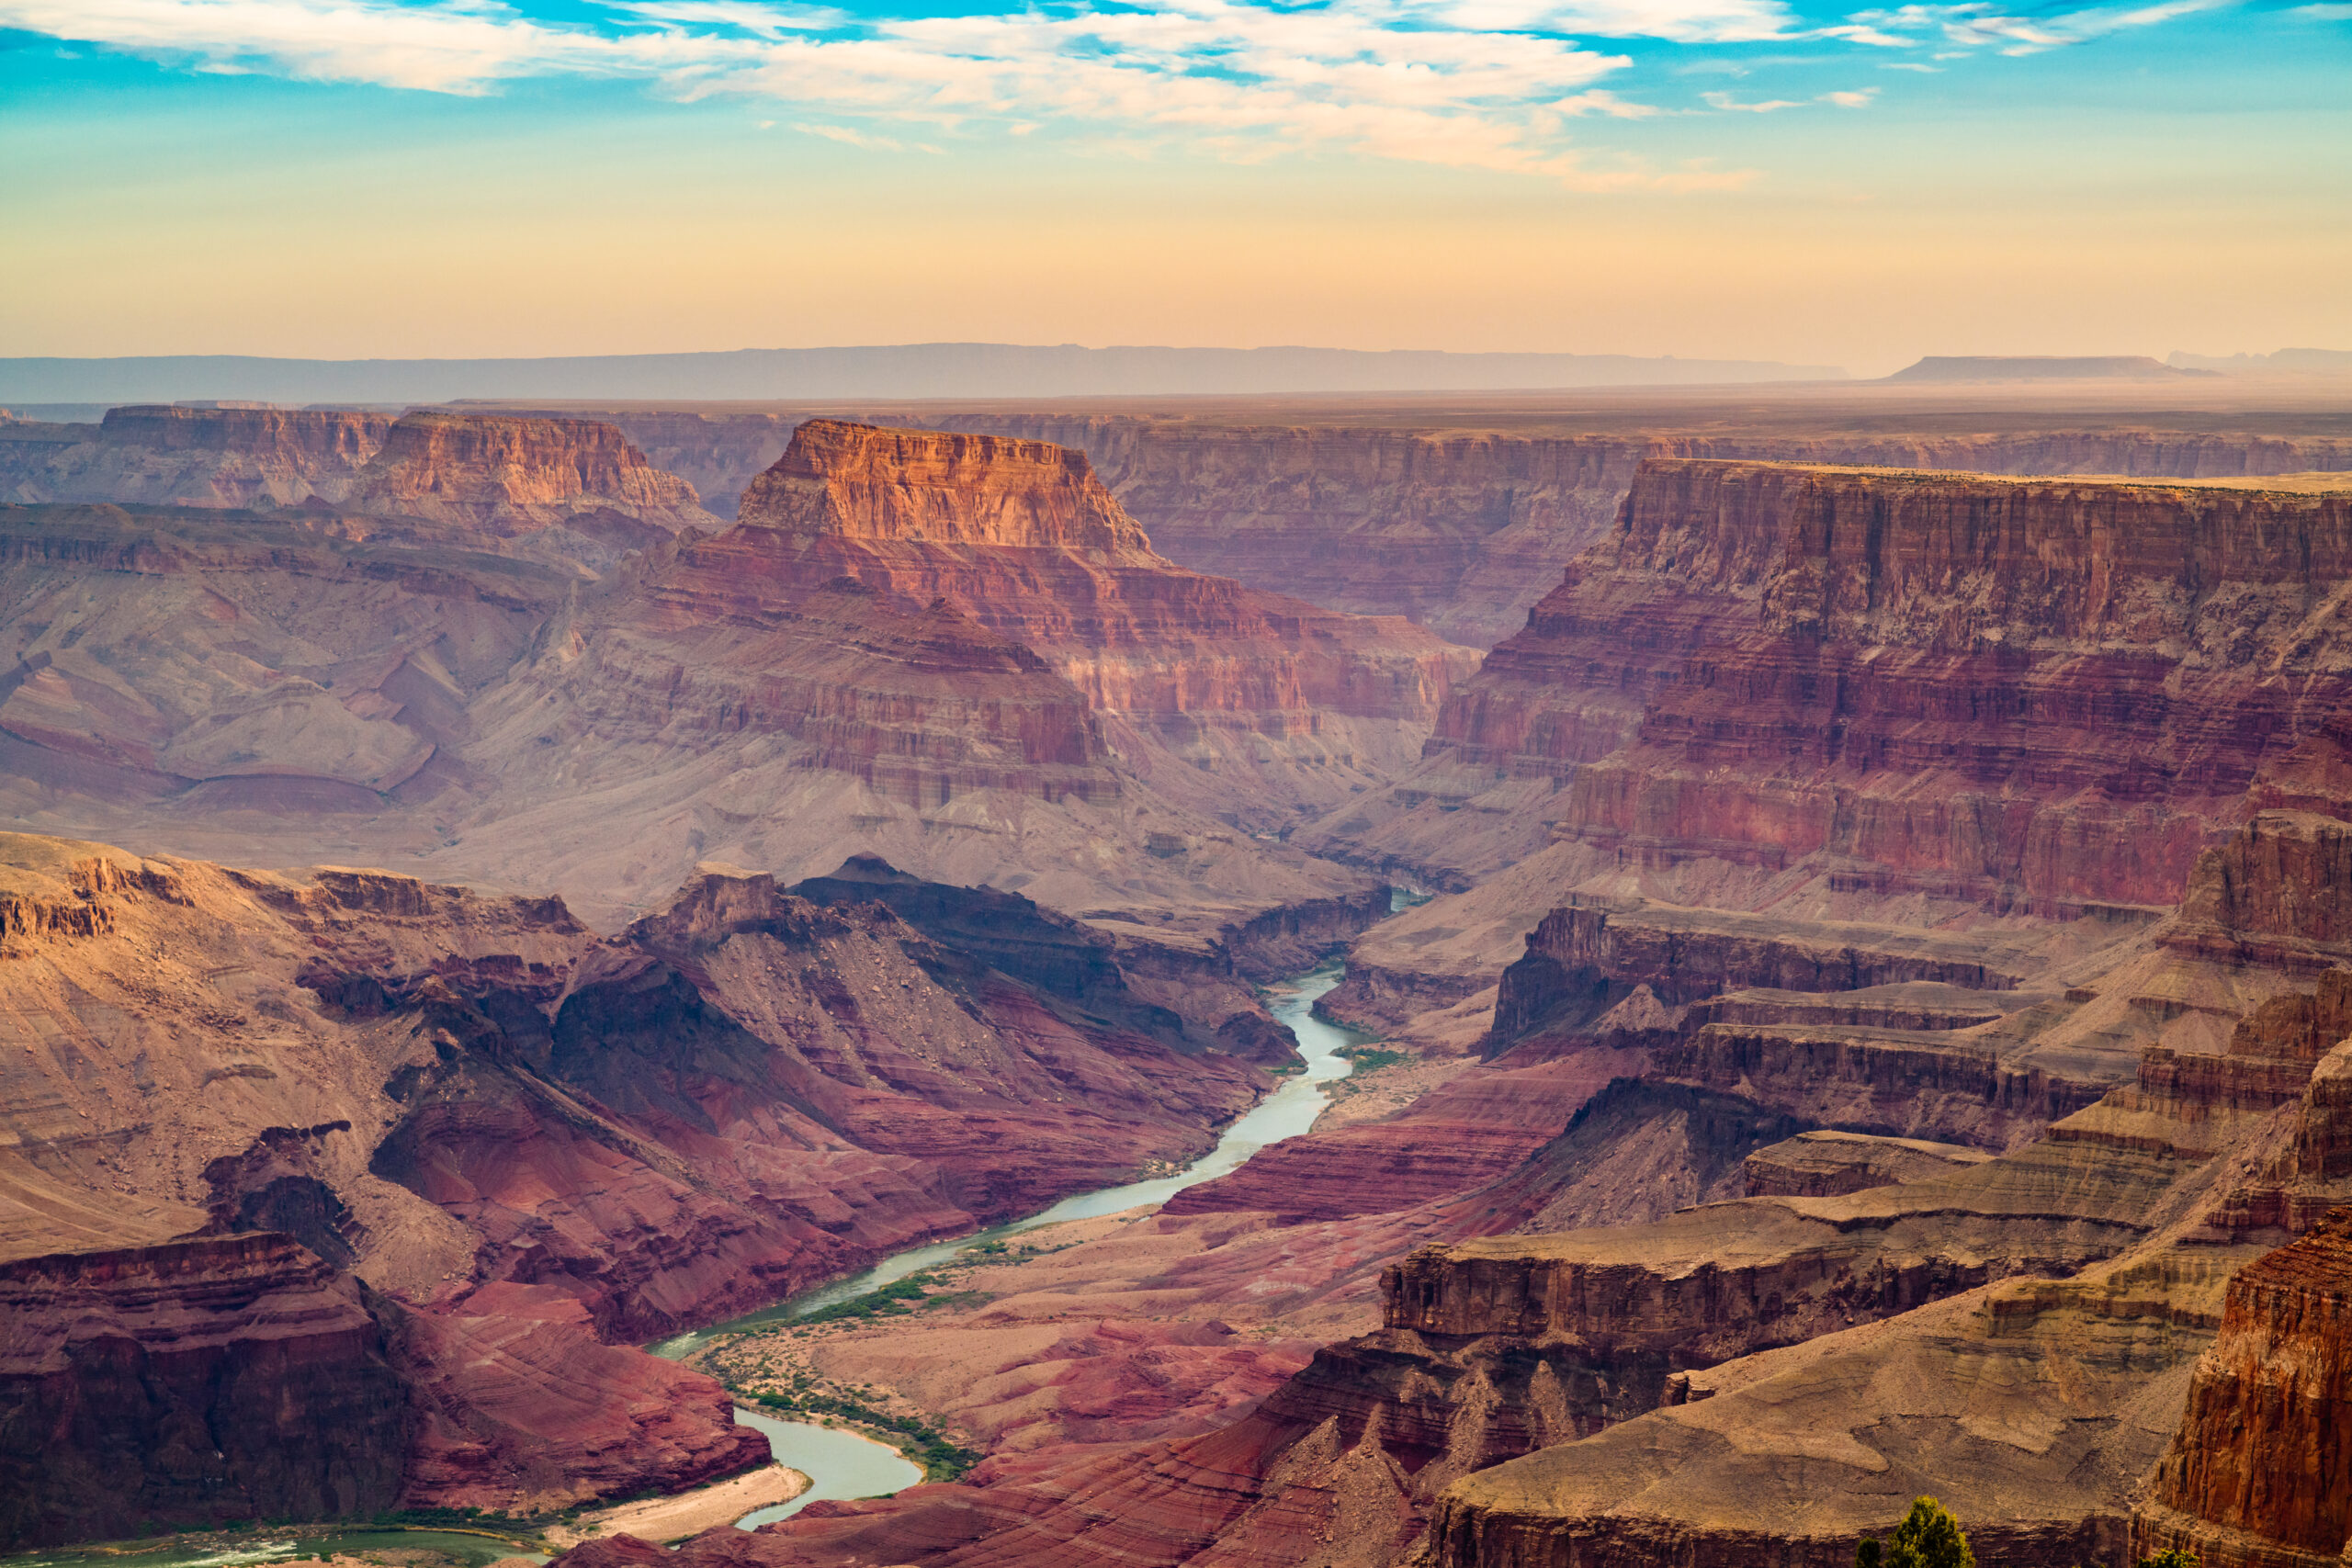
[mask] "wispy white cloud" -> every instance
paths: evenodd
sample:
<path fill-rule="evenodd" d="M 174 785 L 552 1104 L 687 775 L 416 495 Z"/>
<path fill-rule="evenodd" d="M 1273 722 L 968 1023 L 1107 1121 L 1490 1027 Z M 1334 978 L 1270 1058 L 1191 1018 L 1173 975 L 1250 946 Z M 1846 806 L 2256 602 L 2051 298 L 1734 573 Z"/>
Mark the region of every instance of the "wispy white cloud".
<path fill-rule="evenodd" d="M 1606 89 L 1593 89 L 1562 99 L 1551 106 L 1555 112 L 1571 117 L 1598 115 L 1624 119 L 1635 119 L 1655 117 L 1662 111 L 1653 106 L 1625 100 Z"/>
<path fill-rule="evenodd" d="M 1477 1 L 1327 0 L 1306 7 L 1242 0 L 1161 0 L 1108 10 L 1068 2 L 997 14 L 853 20 L 825 7 L 742 0 L 607 0 L 608 27 L 550 23 L 486 0 L 0 0 L 0 24 L 222 71 L 269 71 L 302 78 L 472 95 L 523 78 L 565 75 L 645 78 L 681 98 L 753 94 L 839 120 L 912 122 L 949 130 L 1058 122 L 1101 144 L 1137 135 L 1186 141 L 1236 156 L 1328 147 L 1416 161 L 1533 173 L 1595 188 L 1719 186 L 1739 175 L 1652 170 L 1627 160 L 1597 164 L 1570 145 L 1561 127 L 1575 117 L 1638 118 L 1645 110 L 1592 86 L 1632 62 L 1568 39 L 1473 26 Z M 1664 28 L 1728 28 L 1775 11 L 1774 0 L 1614 0 L 1627 14 L 1655 5 Z"/>
<path fill-rule="evenodd" d="M 1317 149 L 1544 175 L 1583 189 L 1722 188 L 1750 175 L 1696 164 L 1668 171 L 1580 146 L 1595 122 L 1640 120 L 1661 111 L 1599 85 L 1632 69 L 1633 59 L 1592 39 L 1653 39 L 1707 48 L 1706 63 L 1737 73 L 1791 64 L 1736 46 L 1773 41 L 1890 50 L 2022 53 L 2157 23 L 2229 0 L 2168 0 L 2022 17 L 1999 0 L 1925 0 L 1810 25 L 1783 0 L 1005 0 L 995 13 L 873 17 L 808 0 L 590 0 L 592 19 L 554 20 L 495 0 L 0 0 L 0 25 L 222 73 L 252 72 L 455 94 L 481 94 L 532 77 L 633 78 L 684 100 L 734 94 L 781 104 L 806 133 L 883 150 L 927 147 L 910 133 L 1057 130 L 1098 150 L 1141 153 L 1175 142 L 1237 159 Z M 1763 115 L 1815 102 L 1861 107 L 1876 88 L 1794 98 L 1706 94 L 1714 109 Z M 2346 5 L 2326 0 L 2302 11 L 2331 16 Z"/>
<path fill-rule="evenodd" d="M 1820 95 L 1816 101 L 1848 108 L 1860 108 L 1869 107 L 1878 96 L 1880 89 L 1872 87 L 1864 89 L 1834 91 Z"/>
<path fill-rule="evenodd" d="M 1908 41 L 1933 41 L 1957 47 L 1933 57 L 1946 60 L 1986 48 L 2012 57 L 2086 42 L 2120 31 L 2156 25 L 2193 14 L 2224 8 L 2236 0 L 2166 0 L 2133 6 L 2098 6 L 2021 17 L 1996 0 L 1965 0 L 1959 4 L 1911 4 L 1892 9 L 1858 12 L 1848 20 Z"/>

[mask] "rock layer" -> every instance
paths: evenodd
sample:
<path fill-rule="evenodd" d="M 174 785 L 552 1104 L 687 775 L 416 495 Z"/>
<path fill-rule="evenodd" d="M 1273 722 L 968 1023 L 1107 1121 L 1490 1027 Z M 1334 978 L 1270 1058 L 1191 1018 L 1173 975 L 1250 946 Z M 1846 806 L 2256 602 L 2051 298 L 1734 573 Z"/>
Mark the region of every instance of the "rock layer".
<path fill-rule="evenodd" d="M 0 1129 L 0 1465 L 46 1480 L 6 1522 L 13 1542 L 128 1533 L 141 1525 L 371 1512 L 397 1502 L 526 1509 L 701 1480 L 754 1461 L 763 1450 L 711 1382 L 626 1345 L 761 1305 L 893 1252 L 1199 1155 L 1269 1080 L 1222 1046 L 1227 1013 L 1180 1015 L 1132 992 L 1104 938 L 1036 912 L 1018 964 L 997 920 L 967 950 L 917 931 L 879 901 L 814 904 L 749 874 L 708 873 L 616 938 L 597 939 L 557 898 L 491 897 L 377 871 L 323 868 L 299 877 L 138 857 L 107 846 L 9 835 L 0 846 L 0 1019 L 11 1020 Z M 933 909 L 954 897 L 890 879 Z"/>
<path fill-rule="evenodd" d="M 2198 1364 L 2180 1429 L 2154 1471 L 2153 1495 L 2134 1521 L 2134 1546 L 2142 1555 L 2177 1546 L 2220 1568 L 2335 1563 L 2352 1544 L 2352 1209 L 2337 1209 L 2296 1242 L 2251 1264 L 2231 1280 L 2218 1338 Z"/>

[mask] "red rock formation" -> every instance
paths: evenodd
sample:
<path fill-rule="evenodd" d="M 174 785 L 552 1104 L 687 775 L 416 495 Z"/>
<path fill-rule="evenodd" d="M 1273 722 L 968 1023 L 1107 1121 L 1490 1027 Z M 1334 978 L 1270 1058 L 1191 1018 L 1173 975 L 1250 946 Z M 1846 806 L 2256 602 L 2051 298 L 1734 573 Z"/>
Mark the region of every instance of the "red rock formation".
<path fill-rule="evenodd" d="M 798 427 L 785 456 L 754 480 L 744 494 L 738 517 L 781 532 L 947 544 L 1069 548 L 1107 556 L 1147 555 L 1150 542 L 1095 477 L 1083 453 L 1041 442 L 884 429 L 820 419 Z"/>
<path fill-rule="evenodd" d="M 2231 1280 L 2218 1339 L 2199 1363 L 2179 1431 L 2155 1469 L 2152 1495 L 2132 1520 L 2135 1554 L 2184 1547 L 2213 1568 L 2315 1568 L 2338 1562 L 2352 1541 L 2352 1209 L 2335 1209 L 2305 1236 L 2244 1269 Z"/>
<path fill-rule="evenodd" d="M 2339 438 L 2156 429 L 2052 429 L 1979 412 L 1961 434 L 1939 413 L 1919 414 L 1917 434 L 1890 433 L 1877 411 L 1839 432 L 1841 415 L 1811 411 L 1783 418 L 1682 404 L 1577 427 L 1576 415 L 1514 406 L 1465 415 L 1461 410 L 1399 409 L 1322 423 L 1285 423 L 1280 410 L 1232 417 L 1192 409 L 1176 417 L 996 408 L 926 409 L 918 417 L 941 427 L 1050 442 L 1081 451 L 1169 557 L 1190 568 L 1357 614 L 1407 615 L 1455 642 L 1483 649 L 1514 633 L 1561 567 L 1607 528 L 1642 461 L 1652 457 L 1804 461 L 2018 474 L 2086 474 L 2192 479 L 2352 468 L 2352 447 Z M 788 412 L 625 410 L 610 415 L 664 468 L 689 477 L 721 515 L 785 447 L 797 415 Z M 874 411 L 876 423 L 904 423 L 906 412 Z"/>
<path fill-rule="evenodd" d="M 691 484 L 650 465 L 615 426 L 596 421 L 418 412 L 398 420 L 343 501 L 353 509 L 514 534 L 561 524 L 578 529 L 619 526 L 635 545 L 708 520 Z"/>
<path fill-rule="evenodd" d="M 1773 876 L 1805 871 L 1849 892 L 1927 894 L 1998 909 L 2170 903 L 2207 845 L 2243 818 L 2247 789 L 2275 776 L 2304 790 L 2331 775 L 2335 745 L 2316 717 L 2344 704 L 2328 595 L 2352 570 L 2352 486 L 2272 490 L 2151 486 L 1725 463 L 1651 461 L 1643 468 L 1618 522 L 1441 713 L 1424 771 L 1506 773 L 1553 783 L 1553 839 L 1652 873 L 1703 859 Z"/>
<path fill-rule="evenodd" d="M 407 1450 L 401 1381 L 358 1284 L 281 1235 L 263 1234 L 0 1262 L 0 1540 L 14 1549 L 151 1533 L 165 1528 L 276 1516 L 342 1517 L 390 1507 L 400 1495 Z"/>
<path fill-rule="evenodd" d="M 410 1434 L 404 1495 L 413 1505 L 525 1513 L 643 1490 L 681 1490 L 769 1460 L 768 1442 L 755 1428 L 734 1423 L 732 1400 L 716 1381 L 628 1347 L 599 1344 L 578 1301 L 553 1290 L 498 1286 L 479 1293 L 456 1312 L 424 1314 L 383 1303 L 393 1357 L 406 1381 Z"/>
<path fill-rule="evenodd" d="M 1153 554 L 1141 531 L 1094 479 L 1082 456 L 1036 443 L 899 432 L 815 420 L 800 427 L 787 454 L 747 495 L 739 527 L 728 536 L 745 570 L 803 587 L 849 575 L 911 609 L 944 600 L 972 618 L 1037 650 L 1097 706 L 1156 727 L 1181 742 L 1208 726 L 1273 739 L 1311 736 L 1332 717 L 1423 723 L 1473 657 L 1400 622 L 1354 618 L 1182 570 Z"/>

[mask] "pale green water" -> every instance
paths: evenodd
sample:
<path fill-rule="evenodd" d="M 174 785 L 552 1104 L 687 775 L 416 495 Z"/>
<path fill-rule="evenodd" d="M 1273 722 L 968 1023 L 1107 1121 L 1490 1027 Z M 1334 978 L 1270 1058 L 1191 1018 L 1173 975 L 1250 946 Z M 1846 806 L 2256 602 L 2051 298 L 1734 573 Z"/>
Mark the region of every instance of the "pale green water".
<path fill-rule="evenodd" d="M 809 1475 L 812 1483 L 808 1490 L 788 1502 L 760 1508 L 737 1521 L 737 1528 L 748 1530 L 793 1515 L 808 1503 L 823 1498 L 844 1499 L 887 1495 L 922 1482 L 925 1472 L 893 1448 L 852 1431 L 781 1419 L 739 1407 L 734 1414 L 738 1424 L 756 1427 L 767 1435 L 775 1461 Z"/>

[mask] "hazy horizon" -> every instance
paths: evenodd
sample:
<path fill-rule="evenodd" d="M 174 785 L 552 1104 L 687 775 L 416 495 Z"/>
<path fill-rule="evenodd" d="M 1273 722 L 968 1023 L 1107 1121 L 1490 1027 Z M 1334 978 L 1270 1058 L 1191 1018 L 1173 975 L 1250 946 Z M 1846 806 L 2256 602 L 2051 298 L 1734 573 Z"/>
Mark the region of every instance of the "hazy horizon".
<path fill-rule="evenodd" d="M 1861 9 L 1772 0 L 1166 1 L 1011 7 L 934 0 L 824 7 L 737 0 L 0 0 L 9 289 L 0 342 L 14 355 L 238 354 L 310 358 L 526 356 L 729 351 L 751 344 L 1262 344 L 1778 360 L 1882 376 L 1926 354 L 2259 354 L 2282 344 L 2352 344 L 2352 114 L 2341 88 L 2352 53 L 2352 5 L 2165 0 L 2134 7 L 2002 6 L 1994 0 Z"/>

